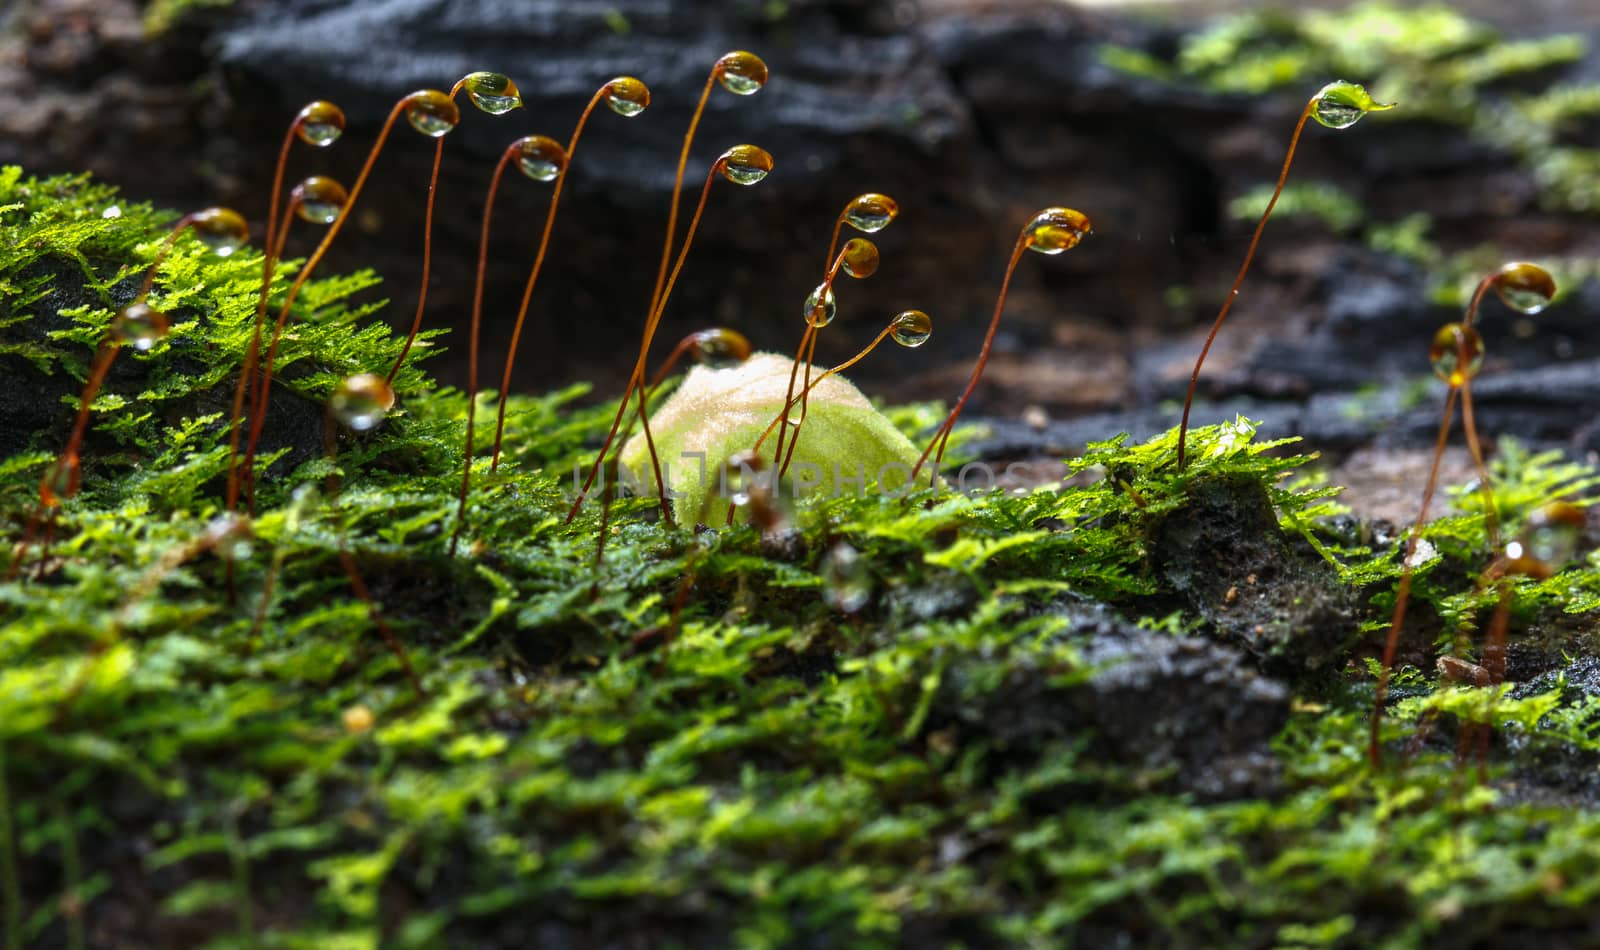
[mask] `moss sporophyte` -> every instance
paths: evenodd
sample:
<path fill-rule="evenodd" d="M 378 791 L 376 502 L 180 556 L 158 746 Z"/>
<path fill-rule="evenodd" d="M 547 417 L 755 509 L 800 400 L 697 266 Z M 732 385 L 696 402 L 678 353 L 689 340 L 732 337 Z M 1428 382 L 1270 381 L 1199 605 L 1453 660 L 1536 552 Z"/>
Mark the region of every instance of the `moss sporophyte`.
<path fill-rule="evenodd" d="M 1337 539 L 1330 494 L 1244 419 L 1171 431 L 1146 443 L 1096 442 L 1069 465 L 1082 481 L 1024 493 L 951 493 L 940 473 L 988 360 L 1022 252 L 1060 255 L 1093 235 L 1089 213 L 1052 204 L 1020 222 L 975 363 L 952 407 L 880 410 L 843 375 L 885 341 L 916 348 L 931 340 L 934 318 L 919 308 L 878 316 L 857 355 L 831 368 L 813 366 L 818 334 L 847 312 L 849 280 L 871 278 L 901 205 L 878 191 L 850 197 L 837 216 L 792 355 L 753 351 L 744 327 L 697 330 L 654 365 L 653 341 L 719 183 L 754 187 L 775 172 L 776 158 L 755 144 L 725 148 L 711 165 L 682 235 L 677 221 L 692 143 L 713 89 L 749 97 L 770 79 L 759 56 L 736 50 L 715 61 L 683 138 L 660 261 L 628 381 L 613 405 L 574 410 L 575 390 L 537 398 L 512 393 L 514 363 L 581 134 L 600 102 L 624 118 L 644 113 L 652 91 L 626 76 L 596 89 L 565 142 L 532 133 L 509 142 L 486 185 L 464 393 L 433 386 L 418 365 L 438 332 L 424 328 L 435 189 L 461 92 L 482 112 L 504 116 L 522 103 L 511 78 L 485 71 L 396 102 L 351 187 L 314 175 L 282 194 L 290 149 L 338 142 L 346 121 L 336 104 L 311 102 L 290 121 L 272 180 L 262 254 L 247 250 L 244 219 L 222 208 L 171 220 L 133 204 L 103 215 L 109 191 L 81 180 L 39 182 L 0 172 L 1 267 L 5 328 L 26 317 L 44 330 L 1 351 L 72 383 L 73 424 L 0 465 L 13 546 L 0 612 L 0 895 L 8 934 L 48 931 L 62 898 L 17 868 L 125 819 L 55 814 L 47 832 L 12 833 L 13 812 L 44 827 L 45 805 L 13 781 L 21 754 L 132 775 L 131 809 L 173 810 L 138 834 L 157 868 L 220 857 L 230 877 L 167 898 L 163 914 L 231 911 L 249 937 L 259 874 L 291 893 L 314 886 L 319 910 L 281 924 L 319 940 L 347 928 L 419 947 L 518 905 L 563 899 L 563 914 L 734 906 L 745 943 L 910 939 L 918 915 L 989 921 L 970 938 L 1041 942 L 1147 916 L 1174 938 L 1195 920 L 1210 934 L 1285 944 L 1338 943 L 1375 900 L 1401 892 L 1421 920 L 1445 900 L 1547 893 L 1552 907 L 1582 906 L 1579 881 L 1600 880 L 1593 849 L 1512 851 L 1545 816 L 1511 806 L 1490 816 L 1444 768 L 1382 769 L 1384 711 L 1406 724 L 1454 714 L 1486 780 L 1491 727 L 1555 736 L 1548 706 L 1505 693 L 1507 643 L 1519 609 L 1600 609 L 1600 583 L 1579 563 L 1585 478 L 1551 458 L 1490 460 L 1474 421 L 1471 385 L 1484 360 L 1476 310 L 1491 287 L 1511 309 L 1534 314 L 1555 299 L 1555 281 L 1537 264 L 1510 264 L 1483 279 L 1464 317 L 1435 336 L 1429 361 L 1447 389 L 1437 445 L 1412 531 L 1389 548 Z M 1279 710 L 1269 736 L 1215 774 L 1271 775 L 1199 794 L 1173 782 L 1183 757 L 1101 759 L 1115 727 L 1093 680 L 1107 638 L 1184 652 L 1161 669 L 1198 669 L 1178 723 L 1212 701 Z M 399 117 L 437 144 L 426 194 L 422 286 L 408 332 L 397 336 L 345 301 L 372 280 L 312 276 L 360 200 L 371 170 Z M 490 453 L 478 425 L 480 339 L 500 180 L 510 168 L 552 189 L 501 368 Z M 1469 631 L 1488 613 L 1482 649 L 1454 640 L 1436 693 L 1389 700 L 1411 597 Z M 1308 119 L 1338 130 L 1386 108 L 1355 83 L 1332 82 L 1305 103 L 1266 211 L 1195 365 L 1188 393 L 1246 275 Z M 1438 525 L 1427 518 L 1457 404 L 1479 476 L 1475 511 Z M 1239 525 L 1269 554 L 1215 598 L 1195 571 L 1227 571 L 1197 511 Z M 1369 696 L 1342 679 L 1362 620 L 1387 632 Z M 1269 568 L 1290 570 L 1282 615 L 1230 627 Z M 284 258 L 296 220 L 327 228 L 304 262 Z M 49 867 L 75 898 L 105 885 L 64 858 Z M 50 309 L 47 282 L 79 274 L 82 306 Z M 1240 669 L 1241 657 L 1319 697 L 1290 708 L 1281 686 Z M 1183 635 L 1200 627 L 1244 630 L 1228 650 Z M 1360 593 L 1392 612 L 1388 624 L 1338 607 Z M 1209 749 L 1233 720 L 1222 716 L 1184 743 Z M 1163 694 L 1134 687 L 1121 702 L 1159 707 Z M 431 908 L 400 926 L 387 917 L 405 903 Z M 1437 843 L 1455 833 L 1472 840 L 1441 860 Z M 1424 546 L 1460 570 L 1433 571 Z M 1600 826 L 1572 830 L 1592 846 Z"/>

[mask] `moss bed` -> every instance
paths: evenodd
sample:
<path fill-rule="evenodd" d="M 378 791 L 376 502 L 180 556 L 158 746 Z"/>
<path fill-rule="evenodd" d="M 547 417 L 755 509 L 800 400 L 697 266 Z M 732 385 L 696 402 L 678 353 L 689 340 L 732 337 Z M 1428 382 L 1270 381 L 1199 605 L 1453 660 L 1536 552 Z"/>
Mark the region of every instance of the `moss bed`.
<path fill-rule="evenodd" d="M 228 405 L 248 338 L 261 259 L 248 249 L 220 260 L 186 236 L 161 268 L 150 303 L 173 317 L 172 333 L 147 353 L 123 352 L 94 408 L 81 493 L 61 507 L 54 537 L 0 593 L 0 946 L 868 945 L 989 944 L 1463 945 L 1539 933 L 1543 946 L 1600 941 L 1600 667 L 1594 647 L 1600 576 L 1592 546 L 1556 577 L 1515 587 L 1509 694 L 1438 683 L 1432 657 L 1483 626 L 1496 596 L 1473 585 L 1489 556 L 1476 492 L 1456 491 L 1454 512 L 1433 523 L 1385 733 L 1386 768 L 1366 761 L 1373 653 L 1386 625 L 1400 556 L 1392 535 L 1342 511 L 1297 445 L 1260 443 L 1246 419 L 1196 430 L 1188 472 L 1175 471 L 1173 433 L 1139 446 L 1112 438 L 1070 462 L 1083 477 L 1033 493 L 856 495 L 796 504 L 783 531 L 667 529 L 647 499 L 619 502 L 603 567 L 594 569 L 599 506 L 564 524 L 574 466 L 590 458 L 614 407 L 575 408 L 581 389 L 511 400 L 507 458 L 493 475 L 479 462 L 463 549 L 450 556 L 466 402 L 413 361 L 397 380 L 400 403 L 381 428 L 338 442 L 339 492 L 327 491 L 322 402 L 342 376 L 387 369 L 402 342 L 353 297 L 375 283 L 362 274 L 313 282 L 285 340 L 250 539 L 233 545 L 233 577 L 204 535 L 220 514 Z M 82 178 L 35 180 L 0 171 L 0 510 L 13 545 L 35 515 L 38 479 L 62 446 L 92 353 L 117 308 L 129 302 L 174 215 L 129 202 Z M 1509 528 L 1553 497 L 1580 498 L 1596 480 L 1585 468 L 1503 447 L 1495 487 Z M 1495 721 L 1487 783 L 1455 764 L 1455 722 Z M 414 663 L 425 692 L 416 692 L 375 628 L 377 608 Z M 888 413 L 916 441 L 939 417 L 934 406 Z M 359 566 L 376 604 L 354 596 L 339 552 Z M 493 406 L 478 412 L 480 446 L 492 438 Z"/>

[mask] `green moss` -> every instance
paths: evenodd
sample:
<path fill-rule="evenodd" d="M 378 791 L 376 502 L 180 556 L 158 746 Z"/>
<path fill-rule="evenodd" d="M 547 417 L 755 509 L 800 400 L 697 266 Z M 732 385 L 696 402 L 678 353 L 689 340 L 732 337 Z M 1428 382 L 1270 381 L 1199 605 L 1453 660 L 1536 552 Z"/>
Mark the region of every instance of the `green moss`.
<path fill-rule="evenodd" d="M 605 942 L 638 937 L 690 946 L 721 938 L 747 945 L 1154 941 L 1205 943 L 1471 942 L 1498 932 L 1581 925 L 1600 883 L 1600 823 L 1584 811 L 1468 788 L 1442 752 L 1374 774 L 1363 748 L 1370 682 L 1359 667 L 1303 697 L 1271 752 L 1283 775 L 1263 791 L 1211 802 L 1173 785 L 1170 769 L 1109 757 L 1069 700 L 1099 673 L 1083 659 L 1094 632 L 1073 613 L 1090 603 L 1170 635 L 1202 627 L 1151 567 L 1156 525 L 1190 512 L 1196 487 L 1231 482 L 1262 493 L 1285 535 L 1307 539 L 1366 604 L 1357 622 L 1379 623 L 1395 571 L 1394 555 L 1328 529 L 1333 489 L 1296 474 L 1311 459 L 1256 440 L 1247 420 L 1192 431 L 1190 470 L 1173 469 L 1174 438 L 1097 443 L 1072 464 L 1087 484 L 1023 494 L 816 497 L 793 507 L 791 542 L 741 527 L 697 535 L 652 524 L 647 499 L 624 500 L 612 519 L 605 567 L 592 566 L 600 512 L 592 505 L 566 526 L 571 473 L 602 435 L 615 405 L 572 408 L 580 390 L 511 399 L 507 457 L 496 474 L 476 473 L 467 554 L 449 556 L 466 402 L 429 382 L 419 360 L 400 377 L 400 407 L 375 433 L 340 437 L 338 497 L 322 492 L 321 400 L 341 374 L 386 367 L 399 346 L 356 299 L 370 277 L 319 280 L 297 306 L 278 399 L 306 407 L 280 433 L 247 552 L 236 550 L 232 601 L 224 563 L 195 543 L 218 512 L 226 398 L 241 357 L 258 257 L 213 258 L 185 237 L 160 273 L 152 301 L 175 315 L 170 339 L 129 363 L 95 413 L 83 493 L 64 505 L 44 577 L 0 584 L 0 919 L 25 942 L 62 942 L 107 920 L 162 941 L 334 946 Z M 9 365 L 34 367 L 67 419 L 85 364 L 113 308 L 127 299 L 171 218 L 80 179 L 37 181 L 0 174 L 0 305 Z M 1563 682 L 1500 703 L 1493 714 L 1544 754 L 1591 755 L 1600 707 Z M 1419 572 L 1418 601 L 1465 617 L 1483 526 L 1468 494 L 1427 536 L 1443 555 Z M 0 467 L 7 532 L 17 539 L 64 426 L 52 423 Z M 1506 452 L 1507 523 L 1540 497 L 1588 491 L 1588 471 Z M 1428 712 L 1475 716 L 1482 695 L 1432 691 L 1432 677 L 1416 676 L 1385 737 L 1401 745 Z M 1595 607 L 1595 564 L 1516 588 L 1519 612 Z M 428 690 L 414 694 L 338 565 L 349 550 Z M 829 605 L 826 553 L 843 541 L 859 552 L 868 598 L 853 614 Z M 915 434 L 939 417 L 925 406 L 887 414 Z M 1239 686 L 1220 670 L 1192 703 Z M 670 648 L 663 641 L 680 590 L 688 591 Z M 1527 761 L 1501 752 L 1497 771 Z"/>

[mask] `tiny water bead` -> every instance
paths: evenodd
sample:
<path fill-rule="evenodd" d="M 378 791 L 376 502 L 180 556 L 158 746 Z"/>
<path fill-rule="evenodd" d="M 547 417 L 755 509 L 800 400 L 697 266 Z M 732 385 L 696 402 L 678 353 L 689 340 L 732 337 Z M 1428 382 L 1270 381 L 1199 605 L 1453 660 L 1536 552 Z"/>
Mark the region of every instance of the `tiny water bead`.
<path fill-rule="evenodd" d="M 1390 110 L 1395 107 L 1395 103 L 1382 103 L 1375 101 L 1365 88 L 1358 84 L 1340 80 L 1327 84 L 1314 96 L 1311 115 L 1319 124 L 1332 129 L 1344 129 L 1352 126 L 1369 112 Z"/>
<path fill-rule="evenodd" d="M 899 210 L 898 203 L 888 196 L 877 193 L 864 193 L 853 199 L 847 207 L 843 217 L 846 222 L 856 229 L 866 233 L 875 233 L 884 229 L 898 216 Z"/>
<path fill-rule="evenodd" d="M 927 342 L 933 330 L 931 319 L 928 314 L 919 310 L 911 309 L 902 312 L 894 319 L 891 332 L 892 339 L 899 345 L 909 348 L 916 348 Z"/>
<path fill-rule="evenodd" d="M 1532 315 L 1538 314 L 1548 307 L 1557 293 L 1556 283 L 1547 270 L 1535 264 L 1518 262 L 1505 265 L 1492 281 L 1499 297 L 1506 306 L 1523 314 Z"/>
<path fill-rule="evenodd" d="M 1071 208 L 1051 207 L 1038 212 L 1026 227 L 1026 241 L 1028 249 L 1048 255 L 1060 254 L 1078 245 L 1092 230 L 1091 222 L 1087 216 Z"/>
<path fill-rule="evenodd" d="M 841 541 L 833 545 L 824 557 L 819 567 L 824 584 L 825 601 L 831 608 L 844 613 L 856 613 L 865 607 L 870 600 L 872 591 L 872 578 L 868 566 L 853 546 Z"/>
<path fill-rule="evenodd" d="M 1452 386 L 1461 386 L 1475 377 L 1481 368 L 1485 352 L 1483 342 L 1476 330 L 1461 323 L 1449 323 L 1439 329 L 1434 336 L 1429 353 L 1430 365 L 1437 376 Z"/>
<path fill-rule="evenodd" d="M 560 176 L 567 167 L 568 157 L 565 149 L 553 139 L 542 135 L 530 135 L 517 140 L 512 146 L 516 151 L 516 158 L 519 169 L 526 176 L 536 181 L 551 182 Z"/>
<path fill-rule="evenodd" d="M 113 320 L 110 327 L 110 338 L 121 345 L 128 345 L 141 352 L 150 350 L 159 340 L 167 335 L 170 323 L 165 315 L 142 302 L 135 302 L 122 309 Z"/>
<path fill-rule="evenodd" d="M 606 103 L 613 112 L 624 117 L 633 117 L 643 112 L 650 105 L 650 91 L 644 82 L 631 76 L 624 76 L 613 79 L 606 84 Z"/>
<path fill-rule="evenodd" d="M 880 259 L 879 250 L 873 242 L 863 238 L 853 238 L 844 245 L 841 254 L 843 271 L 852 278 L 863 279 L 869 277 L 878 270 Z"/>
<path fill-rule="evenodd" d="M 691 351 L 692 358 L 698 363 L 714 368 L 722 368 L 743 362 L 748 359 L 752 349 L 750 342 L 742 333 L 726 328 L 711 328 L 694 333 Z"/>
<path fill-rule="evenodd" d="M 755 450 L 742 450 L 729 456 L 723 466 L 722 483 L 725 487 L 729 503 L 736 508 L 750 505 L 753 495 L 763 490 L 767 477 L 763 474 L 766 463 Z"/>
<path fill-rule="evenodd" d="M 249 238 L 249 225 L 241 215 L 229 208 L 213 207 L 192 214 L 190 223 L 195 235 L 207 248 L 220 257 L 227 257 L 246 244 Z"/>
<path fill-rule="evenodd" d="M 728 181 L 741 185 L 753 185 L 763 180 L 773 170 L 773 158 L 767 151 L 757 146 L 745 144 L 733 147 L 722 153 L 717 162 L 717 167 L 721 175 Z"/>
<path fill-rule="evenodd" d="M 314 224 L 330 224 L 336 220 L 348 202 L 348 194 L 343 185 L 336 180 L 325 176 L 311 176 L 296 185 L 291 194 L 291 201 L 299 218 Z"/>
<path fill-rule="evenodd" d="M 728 91 L 738 95 L 750 95 L 760 90 L 766 84 L 769 75 L 767 66 L 757 55 L 746 51 L 732 51 L 720 57 L 715 66 L 714 72 L 722 86 Z"/>
<path fill-rule="evenodd" d="M 41 481 L 39 491 L 41 505 L 47 508 L 59 507 L 63 500 L 73 497 L 78 491 L 81 475 L 81 465 L 77 451 L 67 450 L 48 469 Z"/>
<path fill-rule="evenodd" d="M 1585 509 L 1568 502 L 1551 502 L 1536 510 L 1530 517 L 1521 539 L 1521 544 L 1526 555 L 1536 558 L 1554 570 L 1558 570 L 1574 558 L 1580 537 L 1587 522 Z"/>
<path fill-rule="evenodd" d="M 332 102 L 318 100 L 308 104 L 299 112 L 294 122 L 294 129 L 298 138 L 307 145 L 320 148 L 330 146 L 342 136 L 346 123 L 344 112 Z"/>
<path fill-rule="evenodd" d="M 523 102 L 516 84 L 506 75 L 494 72 L 480 71 L 471 73 L 461 79 L 458 85 L 468 96 L 473 105 L 481 111 L 493 115 L 502 115 L 523 106 Z"/>
<path fill-rule="evenodd" d="M 329 400 L 329 409 L 339 421 L 357 431 L 367 431 L 374 428 L 382 422 L 395 403 L 395 392 L 383 377 L 374 374 L 364 373 L 344 378 L 335 388 Z"/>
<path fill-rule="evenodd" d="M 837 313 L 837 301 L 831 286 L 825 282 L 816 287 L 807 298 L 803 310 L 803 317 L 812 327 L 821 328 L 832 322 Z"/>
<path fill-rule="evenodd" d="M 437 90 L 425 89 L 408 94 L 403 100 L 407 119 L 411 126 L 421 134 L 435 138 L 442 137 L 456 127 L 460 120 L 460 114 L 458 108 L 448 94 Z"/>

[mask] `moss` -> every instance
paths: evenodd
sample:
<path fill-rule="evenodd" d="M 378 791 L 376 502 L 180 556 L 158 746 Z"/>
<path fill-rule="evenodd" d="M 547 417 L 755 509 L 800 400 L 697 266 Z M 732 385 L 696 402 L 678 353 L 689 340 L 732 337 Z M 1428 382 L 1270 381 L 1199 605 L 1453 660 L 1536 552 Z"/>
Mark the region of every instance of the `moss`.
<path fill-rule="evenodd" d="M 1584 933 L 1600 883 L 1600 823 L 1530 763 L 1593 753 L 1599 708 L 1575 673 L 1488 708 L 1479 693 L 1435 692 L 1431 675 L 1407 675 L 1385 737 L 1395 747 L 1420 734 L 1422 718 L 1492 716 L 1506 723 L 1490 786 L 1464 784 L 1440 738 L 1401 768 L 1372 772 L 1363 748 L 1370 681 L 1346 637 L 1381 623 L 1397 568 L 1395 546 L 1335 531 L 1333 489 L 1299 473 L 1312 458 L 1256 440 L 1247 420 L 1191 431 L 1192 466 L 1173 470 L 1174 433 L 1140 445 L 1112 438 L 1072 462 L 1086 484 L 1022 494 L 815 497 L 793 507 L 794 543 L 774 545 L 747 526 L 695 535 L 651 523 L 647 499 L 624 500 L 611 522 L 605 567 L 593 568 L 598 511 L 564 524 L 570 474 L 602 436 L 615 405 L 573 408 L 579 390 L 512 399 L 505 461 L 475 478 L 468 553 L 448 556 L 466 404 L 414 364 L 399 378 L 400 406 L 376 432 L 338 442 L 341 492 L 322 493 L 321 401 L 339 375 L 387 367 L 400 343 L 367 316 L 368 276 L 319 280 L 297 307 L 279 397 L 303 413 L 281 421 L 251 540 L 233 570 L 195 543 L 219 511 L 223 405 L 240 361 L 258 257 L 215 259 L 186 237 L 161 271 L 152 301 L 175 315 L 173 334 L 148 354 L 126 354 L 95 414 L 82 493 L 67 503 L 42 577 L 0 582 L 0 916 L 28 944 L 136 934 L 147 943 L 302 946 L 1033 943 L 1466 944 L 1511 932 Z M 6 532 L 20 536 L 95 342 L 173 218 L 81 179 L 34 180 L 0 174 L 0 264 L 7 384 L 48 409 L 0 463 Z M 1293 563 L 1352 612 L 1340 637 L 1286 624 L 1287 650 L 1314 647 L 1316 674 L 1284 687 L 1281 649 L 1244 656 L 1214 590 L 1178 581 L 1228 550 L 1228 506 L 1237 536 Z M 1483 606 L 1469 579 L 1484 557 L 1481 519 L 1468 494 L 1426 535 L 1440 556 L 1418 571 L 1418 609 L 1461 624 Z M 1511 528 L 1534 498 L 1586 493 L 1593 474 L 1555 459 L 1509 453 L 1502 491 Z M 1597 608 L 1600 570 L 1590 561 L 1515 591 L 1519 618 Z M 338 565 L 349 551 L 427 688 L 415 694 Z M 850 613 L 829 597 L 828 554 L 844 542 L 860 554 Z M 939 417 L 916 407 L 887 414 L 916 433 Z M 1200 546 L 1172 540 L 1185 518 L 1211 533 Z"/>

